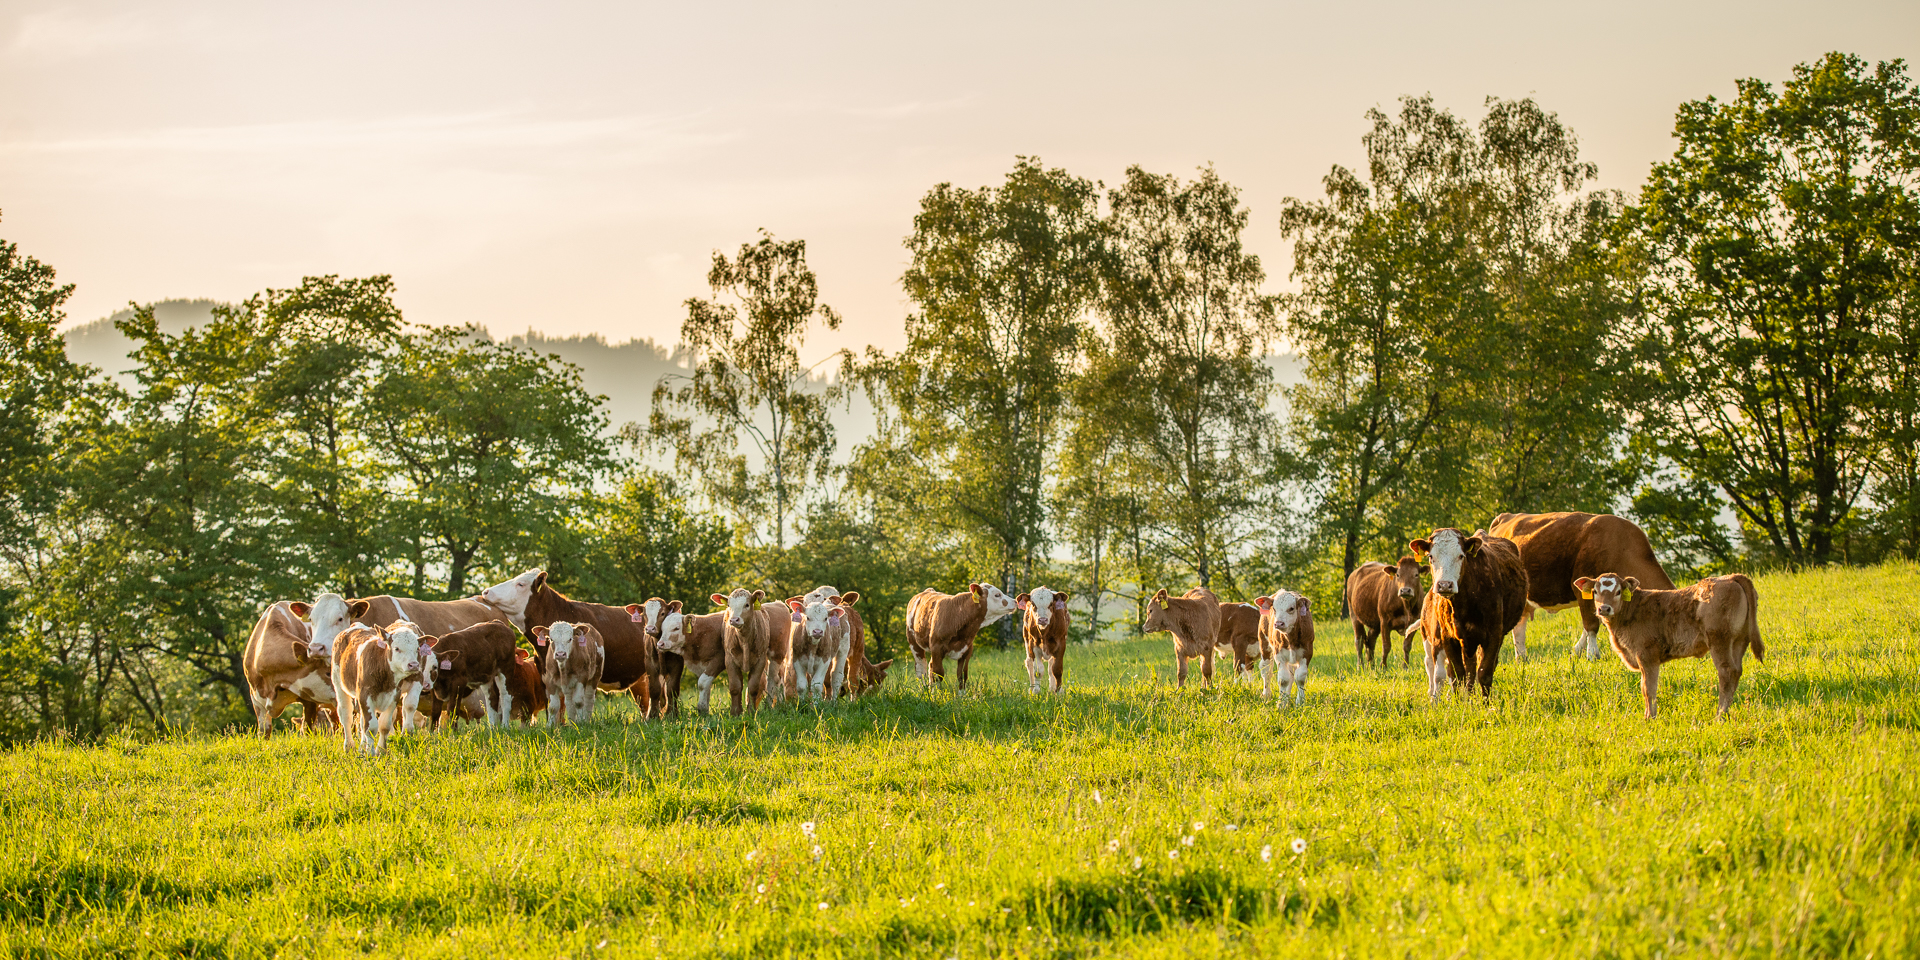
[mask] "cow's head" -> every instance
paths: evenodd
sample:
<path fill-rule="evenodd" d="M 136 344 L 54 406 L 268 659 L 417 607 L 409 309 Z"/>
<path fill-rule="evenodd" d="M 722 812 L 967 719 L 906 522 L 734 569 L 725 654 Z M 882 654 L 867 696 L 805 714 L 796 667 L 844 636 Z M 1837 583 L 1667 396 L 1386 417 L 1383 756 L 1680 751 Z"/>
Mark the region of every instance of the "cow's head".
<path fill-rule="evenodd" d="M 442 700 L 451 702 L 465 696 L 466 691 L 454 689 L 459 684 L 460 674 L 458 662 L 462 652 L 458 650 L 448 650 L 442 651 L 436 649 L 436 671 L 431 686 L 435 696 Z"/>
<path fill-rule="evenodd" d="M 1163 587 L 1148 601 L 1146 616 L 1142 623 L 1141 631 L 1147 633 L 1169 631 L 1173 628 L 1167 613 L 1168 591 Z"/>
<path fill-rule="evenodd" d="M 810 603 L 817 601 L 830 601 L 834 597 L 840 595 L 840 591 L 834 587 L 826 585 L 820 585 L 800 598 L 803 602 Z"/>
<path fill-rule="evenodd" d="M 1026 611 L 1029 618 L 1038 626 L 1044 628 L 1048 626 L 1053 616 L 1065 611 L 1069 595 L 1066 591 L 1057 592 L 1043 586 L 1036 588 L 1029 593 L 1020 595 L 1016 600 L 1017 606 Z"/>
<path fill-rule="evenodd" d="M 434 647 L 439 639 L 430 635 L 420 638 L 418 651 L 420 668 L 419 673 L 423 689 L 431 690 L 435 687 L 438 679 L 440 661 Z"/>
<path fill-rule="evenodd" d="M 523 616 L 528 602 L 537 589 L 537 584 L 544 582 L 544 572 L 538 569 L 531 569 L 518 576 L 485 589 L 479 595 L 481 599 L 513 616 Z"/>
<path fill-rule="evenodd" d="M 971 583 L 969 589 L 975 602 L 984 604 L 986 609 L 983 626 L 990 625 L 1007 616 L 1017 609 L 1014 599 L 994 585 L 979 583 Z"/>
<path fill-rule="evenodd" d="M 1420 563 L 1413 556 L 1404 556 L 1399 559 L 1394 575 L 1398 596 L 1402 599 L 1414 599 L 1420 594 L 1420 577 L 1428 572 L 1429 567 Z"/>
<path fill-rule="evenodd" d="M 421 674 L 421 649 L 424 638 L 417 624 L 404 620 L 398 620 L 384 628 L 391 645 L 389 660 L 390 666 L 397 680 L 404 681 Z"/>
<path fill-rule="evenodd" d="M 825 637 L 830 627 L 837 627 L 844 617 L 844 608 L 823 599 L 809 602 L 801 601 L 789 601 L 788 607 L 793 611 L 792 621 L 801 625 L 807 636 L 813 640 L 819 640 Z"/>
<path fill-rule="evenodd" d="M 370 601 L 362 600 L 349 601 L 334 593 L 321 593 L 311 605 L 297 601 L 289 604 L 290 610 L 309 623 L 310 637 L 305 641 L 294 641 L 294 652 L 304 659 L 323 662 L 331 661 L 339 635 L 351 625 L 355 619 L 365 616 L 370 608 Z"/>
<path fill-rule="evenodd" d="M 549 626 L 536 626 L 531 629 L 537 643 L 549 649 L 556 664 L 564 665 L 572 655 L 585 625 L 561 621 L 557 621 Z"/>
<path fill-rule="evenodd" d="M 743 587 L 734 590 L 730 595 L 712 594 L 709 599 L 716 605 L 724 606 L 727 610 L 729 624 L 736 627 L 741 627 L 745 625 L 747 617 L 766 596 L 763 590 L 748 591 Z"/>
<path fill-rule="evenodd" d="M 687 646 L 685 628 L 686 614 L 676 611 L 664 615 L 661 620 L 661 631 L 657 644 L 658 650 L 668 653 L 684 654 Z"/>
<path fill-rule="evenodd" d="M 1429 538 L 1410 541 L 1409 546 L 1416 557 L 1430 557 L 1433 574 L 1433 591 L 1444 598 L 1449 598 L 1459 593 L 1465 558 L 1478 555 L 1483 543 L 1480 536 L 1470 536 L 1456 528 L 1444 528 L 1433 531 Z"/>
<path fill-rule="evenodd" d="M 1621 577 L 1617 573 L 1607 572 L 1595 578 L 1581 577 L 1576 579 L 1573 584 L 1583 597 L 1592 599 L 1596 615 L 1603 617 L 1615 616 L 1641 587 L 1636 577 Z"/>
<path fill-rule="evenodd" d="M 624 609 L 629 613 L 631 622 L 642 623 L 646 634 L 657 641 L 662 636 L 662 618 L 670 613 L 678 612 L 683 608 L 680 600 L 668 602 L 658 597 L 648 599 L 644 604 L 628 604 Z"/>
<path fill-rule="evenodd" d="M 865 664 L 864 674 L 867 685 L 871 688 L 876 688 L 883 684 L 887 677 L 888 670 L 894 662 L 894 658 L 890 658 L 882 662 Z"/>
<path fill-rule="evenodd" d="M 1255 604 L 1264 615 L 1272 618 L 1274 629 L 1286 633 L 1291 633 L 1299 622 L 1310 614 L 1310 599 L 1293 591 L 1279 590 L 1270 595 L 1256 598 Z"/>

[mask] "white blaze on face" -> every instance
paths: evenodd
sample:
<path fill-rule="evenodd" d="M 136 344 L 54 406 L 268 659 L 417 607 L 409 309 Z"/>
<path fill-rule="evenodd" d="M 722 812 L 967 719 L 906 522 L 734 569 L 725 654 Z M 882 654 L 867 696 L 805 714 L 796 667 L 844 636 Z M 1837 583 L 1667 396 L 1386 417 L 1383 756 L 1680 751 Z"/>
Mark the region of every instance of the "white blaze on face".
<path fill-rule="evenodd" d="M 1625 585 L 1621 579 L 1609 573 L 1592 581 L 1591 586 L 1597 615 L 1612 616 L 1619 596 Z"/>
<path fill-rule="evenodd" d="M 1464 538 L 1457 530 L 1446 529 L 1436 532 L 1431 541 L 1430 564 L 1435 591 L 1443 596 L 1451 596 L 1459 591 L 1465 556 Z"/>
<path fill-rule="evenodd" d="M 1037 625 L 1044 628 L 1049 625 L 1054 608 L 1054 600 L 1056 593 L 1049 588 L 1039 587 L 1032 590 L 1030 594 L 1030 610 Z"/>
<path fill-rule="evenodd" d="M 387 630 L 391 645 L 390 666 L 397 678 L 403 679 L 421 672 L 420 645 L 421 636 L 418 625 L 410 621 L 400 620 L 390 625 Z"/>
<path fill-rule="evenodd" d="M 1291 633 L 1299 621 L 1301 612 L 1305 602 L 1305 597 L 1292 591 L 1280 590 L 1271 595 L 1271 614 L 1275 630 Z"/>
<path fill-rule="evenodd" d="M 810 605 L 816 602 L 828 602 L 833 597 L 843 595 L 837 588 L 826 585 L 821 585 L 808 593 L 802 598 L 805 603 Z"/>
<path fill-rule="evenodd" d="M 481 594 L 483 599 L 512 616 L 523 616 L 527 605 L 531 597 L 534 583 L 541 571 L 533 568 L 514 578 L 487 588 Z"/>
<path fill-rule="evenodd" d="M 831 620 L 835 619 L 832 606 L 824 601 L 814 601 L 806 604 L 803 616 L 804 628 L 808 636 L 816 640 L 824 638 Z"/>
<path fill-rule="evenodd" d="M 548 640 L 554 660 L 558 664 L 564 664 L 574 650 L 576 633 L 574 623 L 558 621 L 548 627 Z"/>
<path fill-rule="evenodd" d="M 665 606 L 665 602 L 657 598 L 647 600 L 642 611 L 644 629 L 649 635 L 660 636 L 662 629 L 662 618 Z"/>
<path fill-rule="evenodd" d="M 661 619 L 661 632 L 657 649 L 670 653 L 683 653 L 686 648 L 685 617 L 684 613 L 671 613 Z"/>
<path fill-rule="evenodd" d="M 995 586 L 984 585 L 984 600 L 986 615 L 983 626 L 992 624 L 1009 615 L 1017 609 L 1014 599 Z"/>
<path fill-rule="evenodd" d="M 728 615 L 728 622 L 735 627 L 745 626 L 747 614 L 752 611 L 752 600 L 751 593 L 743 588 L 737 588 L 726 600 Z"/>
<path fill-rule="evenodd" d="M 338 635 L 352 625 L 347 601 L 335 593 L 322 593 L 314 600 L 309 611 L 308 621 L 311 637 L 307 642 L 310 657 L 317 659 L 329 658 L 333 656 Z"/>

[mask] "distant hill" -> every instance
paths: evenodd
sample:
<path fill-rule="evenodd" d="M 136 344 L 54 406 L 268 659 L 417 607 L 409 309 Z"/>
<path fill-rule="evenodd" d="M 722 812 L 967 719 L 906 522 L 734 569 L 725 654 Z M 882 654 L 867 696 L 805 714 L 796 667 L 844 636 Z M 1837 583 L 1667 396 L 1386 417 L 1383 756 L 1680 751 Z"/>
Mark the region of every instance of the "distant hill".
<path fill-rule="evenodd" d="M 71 327 L 65 333 L 68 357 L 73 361 L 93 366 L 131 388 L 134 379 L 124 373 L 136 365 L 127 356 L 132 342 L 113 325 L 116 321 L 132 317 L 133 309 L 124 309 L 102 319 Z M 153 304 L 156 322 L 163 333 L 176 334 L 210 321 L 218 301 L 194 299 L 163 301 Z"/>

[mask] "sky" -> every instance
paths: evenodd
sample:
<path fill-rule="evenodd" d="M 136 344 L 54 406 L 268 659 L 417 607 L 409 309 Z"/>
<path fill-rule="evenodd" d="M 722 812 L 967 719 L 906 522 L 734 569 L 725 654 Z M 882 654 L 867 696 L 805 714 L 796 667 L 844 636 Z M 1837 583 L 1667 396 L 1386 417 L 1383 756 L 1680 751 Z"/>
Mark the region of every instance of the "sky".
<path fill-rule="evenodd" d="M 902 246 L 920 197 L 942 181 L 973 187 L 997 183 L 1021 154 L 1113 186 L 1131 165 L 1186 176 L 1207 163 L 1240 189 L 1252 216 L 1245 242 L 1264 262 L 1272 291 L 1286 288 L 1290 252 L 1275 223 L 1285 197 L 1317 198 L 1330 166 L 1359 164 L 1366 111 L 1421 92 L 1476 120 L 1486 96 L 1533 97 L 1575 130 L 1604 187 L 1632 191 L 1671 149 L 1672 116 L 1683 101 L 1732 95 L 1736 78 L 1787 79 L 1794 65 L 1839 49 L 1873 60 L 1920 57 L 1920 4 L 1910 0 L 1556 3 L 1453 2 L 1295 3 L 796 2 L 610 3 L 218 2 L 56 3 L 10 0 L 0 6 L 0 234 L 77 285 L 69 322 L 94 321 L 130 303 L 179 298 L 234 300 L 316 274 L 393 274 L 406 319 L 424 324 L 481 323 L 500 337 L 527 330 L 675 342 L 686 298 L 708 295 L 704 274 L 714 249 L 735 250 L 761 230 L 806 241 L 823 299 L 846 317 L 841 330 L 810 335 L 806 354 L 903 343 Z"/>

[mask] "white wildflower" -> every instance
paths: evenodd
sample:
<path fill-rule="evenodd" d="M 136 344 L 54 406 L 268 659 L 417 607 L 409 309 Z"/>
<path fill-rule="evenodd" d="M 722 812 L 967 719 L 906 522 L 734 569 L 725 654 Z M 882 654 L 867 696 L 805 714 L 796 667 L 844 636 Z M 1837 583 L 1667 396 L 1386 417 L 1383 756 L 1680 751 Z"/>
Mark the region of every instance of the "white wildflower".
<path fill-rule="evenodd" d="M 1097 806 L 1104 803 L 1099 789 L 1092 790 L 1092 797 Z"/>
<path fill-rule="evenodd" d="M 1178 850 L 1168 850 L 1168 856 L 1170 860 L 1177 860 L 1179 854 Z"/>
<path fill-rule="evenodd" d="M 800 828 L 803 834 L 809 838 L 813 838 L 817 824 L 811 821 L 800 823 Z"/>
<path fill-rule="evenodd" d="M 1204 822 L 1196 820 L 1192 824 L 1192 829 L 1196 832 L 1203 830 L 1205 825 Z"/>
<path fill-rule="evenodd" d="M 1292 851 L 1297 855 L 1304 854 L 1307 848 L 1307 842 L 1302 838 L 1295 838 L 1291 844 Z"/>
<path fill-rule="evenodd" d="M 946 888 L 946 883 L 941 883 L 936 885 L 934 889 L 937 891 Z"/>
<path fill-rule="evenodd" d="M 1135 856 L 1132 861 L 1132 866 L 1136 871 L 1142 867 L 1142 858 L 1138 856 Z"/>
<path fill-rule="evenodd" d="M 1182 845 L 1190 847 L 1194 844 L 1194 837 L 1190 835 L 1183 837 L 1181 841 Z"/>
<path fill-rule="evenodd" d="M 824 910 L 828 909 L 829 905 L 827 902 L 821 902 L 817 904 L 817 908 L 824 911 Z"/>
<path fill-rule="evenodd" d="M 1227 832 L 1236 832 L 1238 828 L 1237 824 L 1229 823 L 1223 828 Z"/>
<path fill-rule="evenodd" d="M 1107 848 L 1109 852 L 1118 852 L 1120 845 L 1120 841 L 1117 839 L 1110 839 L 1107 844 Z"/>
<path fill-rule="evenodd" d="M 811 851 L 813 860 L 817 861 L 823 856 L 823 850 L 819 845 L 815 845 Z"/>
<path fill-rule="evenodd" d="M 1260 857 L 1263 862 L 1270 862 L 1272 857 L 1272 846 L 1269 844 L 1262 847 L 1260 853 Z"/>
<path fill-rule="evenodd" d="M 765 883 L 761 883 L 756 886 L 756 892 L 763 894 L 766 892 L 766 887 Z"/>
<path fill-rule="evenodd" d="M 753 850 L 746 853 L 745 859 L 750 862 L 754 860 L 757 856 L 758 850 Z"/>

